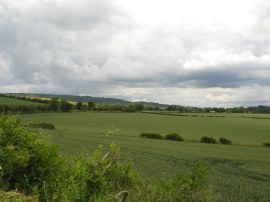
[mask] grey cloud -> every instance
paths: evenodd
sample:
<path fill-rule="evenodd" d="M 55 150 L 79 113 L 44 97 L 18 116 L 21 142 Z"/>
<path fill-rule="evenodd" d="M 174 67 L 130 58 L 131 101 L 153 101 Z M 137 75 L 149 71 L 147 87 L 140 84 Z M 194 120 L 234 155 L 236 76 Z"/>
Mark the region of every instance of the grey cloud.
<path fill-rule="evenodd" d="M 22 81 L 29 84 L 48 83 L 54 83 L 60 86 L 59 78 L 70 76 L 70 81 L 72 81 L 71 75 L 76 82 L 69 82 L 76 84 L 77 80 L 84 79 L 82 74 L 77 75 L 77 71 L 83 66 L 102 66 L 106 61 L 108 57 L 106 51 L 112 42 L 114 34 L 117 34 L 119 28 L 124 29 L 121 23 L 125 22 L 125 25 L 129 23 L 129 19 L 125 18 L 125 14 L 118 9 L 113 4 L 106 1 L 85 1 L 81 0 L 77 1 L 62 2 L 58 1 L 41 1 L 20 7 L 16 7 L 11 4 L 4 4 L 0 5 L 5 12 L 4 17 L 0 19 L 0 37 L 1 51 L 10 56 L 12 63 L 9 68 L 10 72 L 14 75 L 14 82 Z M 65 87 L 65 81 L 61 85 Z M 76 30 L 82 28 L 84 30 Z"/>
<path fill-rule="evenodd" d="M 136 24 L 114 1 L 98 0 L 85 1 L 87 0 L 51 1 L 36 1 L 14 6 L 18 2 L 10 1 L 0 2 L 0 70 L 6 74 L 0 76 L 1 89 L 13 89 L 39 92 L 85 94 L 105 96 L 111 94 L 120 97 L 132 98 L 125 94 L 124 89 L 167 88 L 179 88 L 208 89 L 217 87 L 227 89 L 251 85 L 270 86 L 270 60 L 261 61 L 263 56 L 270 56 L 270 49 L 268 32 L 269 12 L 265 8 L 262 13 L 257 13 L 257 21 L 245 35 L 239 32 L 230 33 L 208 30 L 189 30 L 185 27 L 171 27 L 162 25 L 153 29 Z M 224 55 L 212 56 L 218 58 L 212 61 L 211 51 L 215 54 L 219 49 L 224 50 Z M 184 67 L 187 62 L 196 63 L 194 69 Z M 246 60 L 244 52 L 250 53 Z M 149 92 L 137 93 L 143 96 Z M 206 54 L 210 50 L 210 56 Z M 155 98 L 154 93 L 150 97 Z M 258 9 L 262 9 L 261 5 Z"/>

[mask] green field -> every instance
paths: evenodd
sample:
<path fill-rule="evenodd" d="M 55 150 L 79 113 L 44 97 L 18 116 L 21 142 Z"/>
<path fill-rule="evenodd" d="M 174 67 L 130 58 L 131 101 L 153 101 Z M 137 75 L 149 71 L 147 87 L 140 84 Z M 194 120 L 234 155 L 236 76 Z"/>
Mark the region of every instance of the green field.
<path fill-rule="evenodd" d="M 45 104 L 41 103 L 26 101 L 17 99 L 15 99 L 5 97 L 0 97 L 0 105 L 18 106 L 19 105 L 43 105 Z"/>
<path fill-rule="evenodd" d="M 112 141 L 121 147 L 121 153 L 122 159 L 132 162 L 145 178 L 150 181 L 154 181 L 162 177 L 168 178 L 172 176 L 178 171 L 190 169 L 196 160 L 202 160 L 207 166 L 209 170 L 208 181 L 216 197 L 215 201 L 269 201 L 270 173 L 270 149 L 265 147 L 261 146 L 263 142 L 270 140 L 270 115 L 229 114 L 221 115 L 225 117 L 214 117 L 219 115 L 205 114 L 182 116 L 161 115 L 137 113 L 102 113 L 80 112 L 74 112 L 70 113 L 51 113 L 19 115 L 23 122 L 31 122 L 35 123 L 45 121 L 56 125 L 56 130 L 52 132 L 52 137 L 54 141 L 59 143 L 65 154 L 69 155 L 78 153 L 86 149 L 92 151 L 100 144 L 109 145 Z M 143 132 L 155 132 L 164 135 L 172 132 L 176 132 L 185 138 L 186 142 L 177 142 L 162 140 L 157 140 L 145 139 L 138 136 Z M 232 140 L 234 145 L 216 145 L 204 144 L 197 142 L 204 135 L 215 137 L 215 138 L 224 137 Z M 120 130 L 117 135 L 106 136 L 106 128 L 111 125 L 116 127 Z"/>

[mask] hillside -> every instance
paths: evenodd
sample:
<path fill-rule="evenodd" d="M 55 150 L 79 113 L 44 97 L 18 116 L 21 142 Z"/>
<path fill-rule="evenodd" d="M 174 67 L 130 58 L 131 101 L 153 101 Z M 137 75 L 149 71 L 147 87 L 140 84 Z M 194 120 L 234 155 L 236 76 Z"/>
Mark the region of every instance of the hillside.
<path fill-rule="evenodd" d="M 0 105 L 18 106 L 19 105 L 44 105 L 43 103 L 39 103 L 35 102 L 27 101 L 16 99 L 5 97 L 1 97 L 0 95 Z"/>
<path fill-rule="evenodd" d="M 127 105 L 132 104 L 132 102 L 120 99 L 111 98 L 99 97 L 85 96 L 69 95 L 65 95 L 47 94 L 41 94 L 29 93 L 31 94 L 23 93 L 7 93 L 7 95 L 22 96 L 30 97 L 45 98 L 51 98 L 56 97 L 60 99 L 69 101 L 78 102 L 93 102 L 101 104 L 109 104 L 107 105 L 114 104 L 118 104 Z"/>

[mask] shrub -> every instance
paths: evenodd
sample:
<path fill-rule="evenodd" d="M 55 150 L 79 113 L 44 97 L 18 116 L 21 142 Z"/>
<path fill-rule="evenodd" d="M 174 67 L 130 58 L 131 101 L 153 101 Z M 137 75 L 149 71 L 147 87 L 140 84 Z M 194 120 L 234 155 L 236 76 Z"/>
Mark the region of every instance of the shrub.
<path fill-rule="evenodd" d="M 270 147 L 270 141 L 266 142 L 264 142 L 263 145 L 267 147 Z"/>
<path fill-rule="evenodd" d="M 200 141 L 202 143 L 208 143 L 215 144 L 216 142 L 216 141 L 213 137 L 209 137 L 205 136 L 201 138 Z"/>
<path fill-rule="evenodd" d="M 55 126 L 53 124 L 44 122 L 40 123 L 33 123 L 29 122 L 29 123 L 24 124 L 24 127 L 26 127 L 39 128 L 44 129 L 55 130 Z"/>
<path fill-rule="evenodd" d="M 0 189 L 3 189 L 4 191 L 17 190 L 26 194 L 38 193 L 44 200 L 45 194 L 43 191 L 45 184 L 48 193 L 51 191 L 52 184 L 56 183 L 57 177 L 62 170 L 63 160 L 60 156 L 59 150 L 54 146 L 49 145 L 45 140 L 40 139 L 36 133 L 24 129 L 17 118 L 11 118 L 5 117 L 0 119 L 0 164 L 1 170 Z"/>
<path fill-rule="evenodd" d="M 184 141 L 184 138 L 176 133 L 172 133 L 167 135 L 166 134 L 165 139 L 175 141 Z"/>
<path fill-rule="evenodd" d="M 141 133 L 141 137 L 145 138 L 154 139 L 162 139 L 163 138 L 162 135 L 154 133 Z"/>
<path fill-rule="evenodd" d="M 232 143 L 232 141 L 226 138 L 221 137 L 220 139 L 219 137 L 219 142 L 222 144 L 231 145 Z"/>

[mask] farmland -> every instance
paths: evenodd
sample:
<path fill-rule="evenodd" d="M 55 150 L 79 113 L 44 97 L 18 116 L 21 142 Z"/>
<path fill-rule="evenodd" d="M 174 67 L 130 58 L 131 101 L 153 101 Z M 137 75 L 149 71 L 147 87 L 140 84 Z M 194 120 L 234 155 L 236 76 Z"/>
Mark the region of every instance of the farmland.
<path fill-rule="evenodd" d="M 45 105 L 41 103 L 27 101 L 15 99 L 10 98 L 6 97 L 0 97 L 0 105 L 18 106 L 19 105 Z"/>
<path fill-rule="evenodd" d="M 58 143 L 66 155 L 72 155 L 80 152 L 86 149 L 90 151 L 94 150 L 99 144 L 107 145 L 113 142 L 117 144 L 121 147 L 121 156 L 123 160 L 130 161 L 148 181 L 155 181 L 161 177 L 168 178 L 174 175 L 177 171 L 190 169 L 193 164 L 196 160 L 202 160 L 207 166 L 209 170 L 208 181 L 216 196 L 216 201 L 252 201 L 256 200 L 265 201 L 269 200 L 270 174 L 270 149 L 262 146 L 262 143 L 270 139 L 270 115 L 253 115 L 225 114 L 224 117 L 208 117 L 204 114 L 183 116 L 175 116 L 137 113 L 103 113 L 81 112 L 72 112 L 70 113 L 51 113 L 24 115 L 19 116 L 23 122 L 40 122 L 45 121 L 55 124 L 56 130 L 51 132 L 53 140 Z M 145 139 L 138 136 L 143 132 L 154 132 L 164 135 L 175 131 L 185 138 L 185 142 L 177 142 L 162 140 L 157 140 Z M 233 145 L 227 145 L 215 144 L 217 145 L 203 144 L 198 142 L 201 137 L 207 135 L 215 138 L 224 137 L 232 140 Z M 118 133 L 107 136 L 107 129 L 113 127 L 119 129 Z"/>

